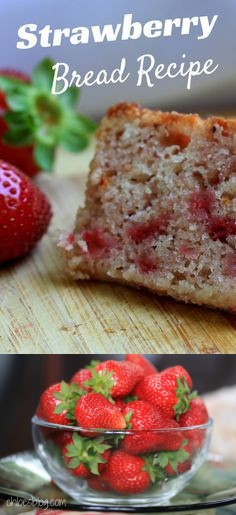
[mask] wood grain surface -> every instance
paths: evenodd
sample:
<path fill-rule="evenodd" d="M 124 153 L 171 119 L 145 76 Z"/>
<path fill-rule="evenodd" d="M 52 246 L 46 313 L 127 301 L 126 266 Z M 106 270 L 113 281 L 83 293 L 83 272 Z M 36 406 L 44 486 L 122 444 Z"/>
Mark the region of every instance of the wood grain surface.
<path fill-rule="evenodd" d="M 134 352 L 149 353 L 236 353 L 236 319 L 233 315 L 176 302 L 167 298 L 155 296 L 147 292 L 116 285 L 88 282 L 74 283 L 63 270 L 63 263 L 55 243 L 57 232 L 72 229 L 77 208 L 83 201 L 83 196 L 86 173 L 75 177 L 47 176 L 43 174 L 38 179 L 39 184 L 49 196 L 53 204 L 54 216 L 50 230 L 31 255 L 11 266 L 1 269 L 0 278 L 0 353 L 112 353 Z"/>

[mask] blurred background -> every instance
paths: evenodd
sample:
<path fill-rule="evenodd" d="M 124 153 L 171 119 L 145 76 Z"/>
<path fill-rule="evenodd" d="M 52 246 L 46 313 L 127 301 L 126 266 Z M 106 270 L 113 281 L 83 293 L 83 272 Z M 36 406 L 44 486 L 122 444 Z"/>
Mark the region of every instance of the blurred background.
<path fill-rule="evenodd" d="M 236 53 L 234 52 L 236 40 L 235 24 L 236 20 L 236 0 L 199 0 L 195 2 L 187 0 L 146 0 L 118 0 L 94 0 L 90 3 L 85 0 L 30 0 L 9 0 L 5 2 L 1 0 L 0 11 L 0 68 L 15 68 L 30 72 L 35 64 L 46 55 L 58 62 L 67 62 L 72 69 L 77 69 L 83 76 L 88 69 L 97 72 L 103 68 L 111 71 L 119 65 L 122 57 L 126 57 L 131 77 L 123 84 L 83 87 L 80 104 L 81 111 L 96 117 L 101 116 L 109 105 L 121 100 L 141 102 L 142 105 L 188 111 L 204 110 L 217 112 L 234 110 L 236 106 L 235 88 L 236 84 Z M 20 26 L 29 23 L 38 24 L 38 30 L 49 24 L 52 29 L 59 28 L 111 24 L 115 25 L 121 22 L 125 13 L 132 13 L 134 21 L 144 22 L 154 19 L 164 20 L 168 18 L 202 16 L 209 16 L 211 20 L 216 13 L 219 17 L 209 37 L 202 40 L 197 39 L 199 27 L 192 27 L 190 35 L 180 36 L 177 28 L 173 36 L 149 39 L 145 37 L 133 40 L 97 43 L 91 41 L 87 44 L 74 46 L 65 39 L 61 47 L 43 48 L 38 45 L 31 49 L 25 50 L 16 50 L 17 33 Z M 186 78 L 180 78 L 159 80 L 155 87 L 149 88 L 144 84 L 140 87 L 136 87 L 138 63 L 136 58 L 145 53 L 153 53 L 157 63 L 181 62 L 183 52 L 187 56 L 186 61 L 199 61 L 203 63 L 210 58 L 219 66 L 214 75 L 203 75 L 193 79 L 191 91 L 186 91 Z"/>
<path fill-rule="evenodd" d="M 101 360 L 110 359 L 122 360 L 124 355 L 90 355 L 19 355 L 15 356 L 0 355 L 0 402 L 1 424 L 0 457 L 32 448 L 31 429 L 31 419 L 36 409 L 41 394 L 46 387 L 63 379 L 68 382 L 74 373 L 79 369 L 90 363 L 91 359 Z M 150 359 L 159 370 L 177 364 L 183 365 L 189 372 L 192 377 L 194 387 L 201 395 L 207 393 L 212 411 L 211 415 L 220 419 L 216 434 L 220 434 L 224 447 L 230 449 L 227 445 L 226 429 L 221 427 L 223 422 L 231 431 L 227 438 L 232 438 L 232 430 L 236 442 L 236 356 L 226 355 L 144 355 Z M 224 405 L 225 412 L 220 408 L 219 403 L 215 405 L 215 393 L 210 393 L 220 389 L 224 386 L 223 394 L 217 395 L 220 400 L 220 405 Z M 210 397 L 214 396 L 213 403 Z M 216 448 L 220 451 L 220 446 Z"/>

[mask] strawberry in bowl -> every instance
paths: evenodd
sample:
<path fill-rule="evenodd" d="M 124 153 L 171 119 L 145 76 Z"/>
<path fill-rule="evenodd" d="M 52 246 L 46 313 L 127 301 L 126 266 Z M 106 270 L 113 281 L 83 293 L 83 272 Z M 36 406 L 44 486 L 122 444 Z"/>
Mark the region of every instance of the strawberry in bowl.
<path fill-rule="evenodd" d="M 35 415 L 32 420 L 33 438 L 36 452 L 55 483 L 78 502 L 114 506 L 114 502 L 122 506 L 150 506 L 165 503 L 183 488 L 194 475 L 206 458 L 212 427 L 212 422 L 202 401 L 192 389 L 192 379 L 184 368 L 179 366 L 158 371 L 142 356 L 128 354 L 124 361 L 106 360 L 100 363 L 93 363 L 90 367 L 76 371 L 69 383 L 62 382 L 50 386 L 42 393 Z"/>

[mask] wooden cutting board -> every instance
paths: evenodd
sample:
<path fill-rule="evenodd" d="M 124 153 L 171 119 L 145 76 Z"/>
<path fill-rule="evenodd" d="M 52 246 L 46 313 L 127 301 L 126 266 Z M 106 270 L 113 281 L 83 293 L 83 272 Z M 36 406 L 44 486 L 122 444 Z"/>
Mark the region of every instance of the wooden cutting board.
<path fill-rule="evenodd" d="M 87 282 L 74 283 L 64 272 L 62 261 L 54 241 L 58 230 L 68 230 L 72 228 L 78 206 L 83 200 L 85 174 L 77 177 L 41 176 L 38 181 L 40 185 L 50 197 L 54 207 L 54 217 L 50 230 L 30 256 L 14 265 L 2 269 L 0 275 L 0 353 L 112 353 L 138 352 L 146 353 L 236 353 L 236 318 L 232 315 L 180 303 L 170 299 L 158 297 L 146 292 L 116 285 Z"/>

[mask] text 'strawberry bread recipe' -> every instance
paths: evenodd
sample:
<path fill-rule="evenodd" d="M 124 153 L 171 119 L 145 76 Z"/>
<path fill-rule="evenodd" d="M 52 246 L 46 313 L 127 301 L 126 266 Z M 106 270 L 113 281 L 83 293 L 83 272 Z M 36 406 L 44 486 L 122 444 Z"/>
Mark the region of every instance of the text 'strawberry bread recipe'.
<path fill-rule="evenodd" d="M 236 121 L 213 117 L 203 120 L 197 115 L 166 113 L 141 108 L 137 105 L 124 103 L 110 108 L 99 129 L 95 156 L 92 162 L 87 187 L 85 207 L 78 211 L 74 234 L 62 236 L 59 244 L 63 247 L 68 270 L 75 279 L 96 279 L 120 282 L 139 287 L 145 287 L 157 293 L 171 296 L 177 299 L 232 311 L 236 311 Z"/>

